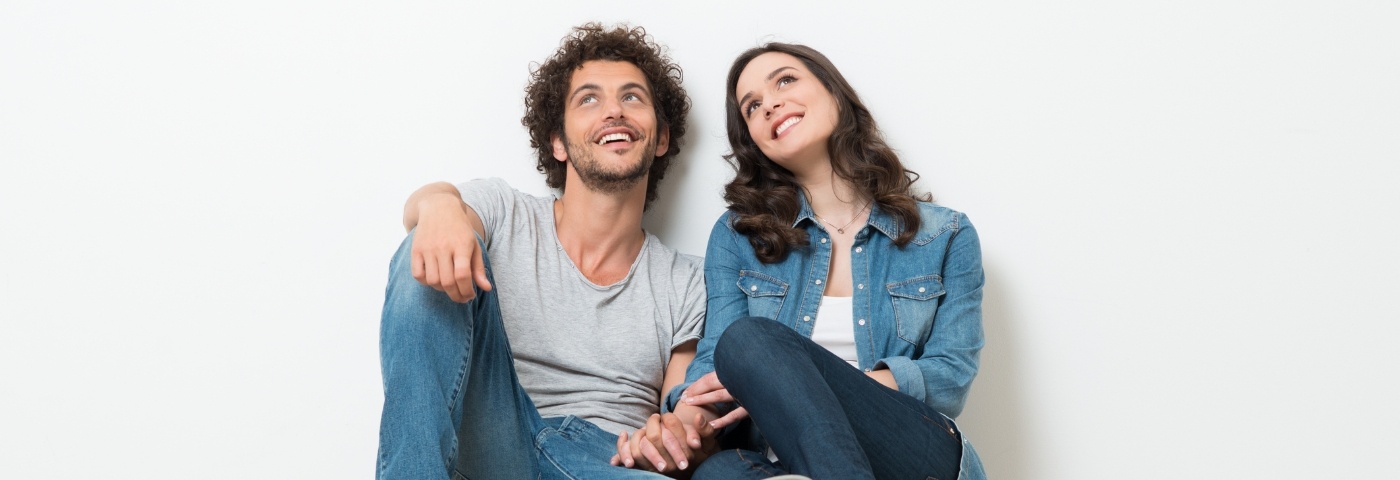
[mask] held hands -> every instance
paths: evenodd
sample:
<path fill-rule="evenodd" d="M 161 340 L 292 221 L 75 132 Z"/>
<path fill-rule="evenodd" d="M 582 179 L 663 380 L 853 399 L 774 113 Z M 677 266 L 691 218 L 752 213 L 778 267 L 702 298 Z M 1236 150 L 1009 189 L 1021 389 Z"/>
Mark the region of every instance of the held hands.
<path fill-rule="evenodd" d="M 693 423 L 687 424 L 674 413 L 652 414 L 645 428 L 634 433 L 630 438 L 626 431 L 619 434 L 617 445 L 618 453 L 609 461 L 613 465 L 672 474 L 681 473 L 703 461 L 716 448 L 715 439 L 716 430 L 707 423 L 704 416 L 699 414 L 693 415 Z"/>
<path fill-rule="evenodd" d="M 419 201 L 418 220 L 411 249 L 412 275 L 419 282 L 436 290 L 444 292 L 455 302 L 466 302 L 472 300 L 476 294 L 472 284 L 488 292 L 492 287 L 486 275 L 481 249 L 477 242 L 472 220 L 464 209 L 460 199 L 453 195 L 432 195 Z"/>
<path fill-rule="evenodd" d="M 676 409 L 683 413 L 693 413 L 692 420 L 688 425 L 675 414 L 652 415 L 644 430 L 636 432 L 630 437 L 625 431 L 620 434 L 618 440 L 618 454 L 611 458 L 611 464 L 671 474 L 682 474 L 692 466 L 700 463 L 716 449 L 715 435 L 718 430 L 747 417 L 747 411 L 740 407 L 722 417 L 710 421 L 706 420 L 715 416 L 710 405 L 721 402 L 733 402 L 734 399 L 712 371 L 695 382 L 682 393 L 681 404 Z"/>

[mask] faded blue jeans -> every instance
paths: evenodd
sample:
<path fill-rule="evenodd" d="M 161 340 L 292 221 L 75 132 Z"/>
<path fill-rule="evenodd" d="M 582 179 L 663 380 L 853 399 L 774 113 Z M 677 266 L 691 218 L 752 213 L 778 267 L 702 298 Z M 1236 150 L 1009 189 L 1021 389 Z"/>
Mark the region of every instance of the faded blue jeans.
<path fill-rule="evenodd" d="M 715 370 L 720 381 L 745 409 L 781 462 L 770 463 L 762 452 L 746 450 L 725 450 L 698 465 L 694 480 L 759 479 L 786 473 L 802 474 L 817 479 L 902 479 L 906 478 L 952 480 L 958 478 L 962 447 L 961 435 L 951 420 L 914 398 L 889 389 L 789 327 L 770 319 L 751 317 L 738 320 L 723 331 L 715 350 Z"/>
<path fill-rule="evenodd" d="M 385 392 L 376 475 L 377 479 L 524 479 L 665 478 L 658 474 L 610 466 L 609 459 L 616 451 L 616 436 L 585 420 L 573 416 L 542 418 L 517 378 L 495 291 L 477 291 L 475 299 L 464 304 L 451 301 L 448 296 L 416 281 L 411 275 L 410 254 L 413 234 L 407 236 L 392 260 L 381 322 L 381 366 Z M 489 259 L 485 261 L 487 276 L 494 279 Z"/>

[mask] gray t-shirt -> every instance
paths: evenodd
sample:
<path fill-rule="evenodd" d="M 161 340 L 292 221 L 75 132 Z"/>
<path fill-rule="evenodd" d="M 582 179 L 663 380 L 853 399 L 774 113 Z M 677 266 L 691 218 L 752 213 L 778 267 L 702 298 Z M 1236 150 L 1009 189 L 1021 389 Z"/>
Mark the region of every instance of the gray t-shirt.
<path fill-rule="evenodd" d="M 626 277 L 614 285 L 596 286 L 580 272 L 559 243 L 555 229 L 552 197 L 535 197 L 515 190 L 500 179 L 476 180 L 458 185 L 465 202 L 481 217 L 486 229 L 484 236 L 504 322 L 520 382 L 544 417 L 576 415 L 612 432 L 643 427 L 650 415 L 658 411 L 662 382 L 673 347 L 701 336 L 706 302 L 702 259 L 669 249 L 650 233 Z"/>

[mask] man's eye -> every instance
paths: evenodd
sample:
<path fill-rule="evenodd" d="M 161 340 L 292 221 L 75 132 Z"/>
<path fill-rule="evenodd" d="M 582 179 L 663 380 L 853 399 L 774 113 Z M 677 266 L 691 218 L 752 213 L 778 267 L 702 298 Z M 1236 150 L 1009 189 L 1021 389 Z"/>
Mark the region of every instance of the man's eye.
<path fill-rule="evenodd" d="M 640 100 L 640 97 L 636 94 L 631 93 L 624 95 L 623 99 L 627 101 L 636 101 Z"/>
<path fill-rule="evenodd" d="M 583 104 L 592 103 L 596 101 L 597 100 L 595 96 L 589 95 L 590 96 L 585 96 L 581 98 L 580 103 Z"/>

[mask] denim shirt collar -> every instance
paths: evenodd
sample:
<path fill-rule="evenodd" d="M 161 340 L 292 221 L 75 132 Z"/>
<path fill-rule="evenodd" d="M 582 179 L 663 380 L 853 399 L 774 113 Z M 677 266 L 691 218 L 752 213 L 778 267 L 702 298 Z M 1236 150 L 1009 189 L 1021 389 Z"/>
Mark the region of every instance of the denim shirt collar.
<path fill-rule="evenodd" d="M 892 216 L 883 211 L 877 203 L 872 203 L 871 210 L 866 223 L 892 240 L 896 238 L 900 231 L 897 220 Z M 799 212 L 792 226 L 796 229 L 805 219 L 815 224 L 820 223 L 809 203 L 804 192 L 799 190 Z"/>

